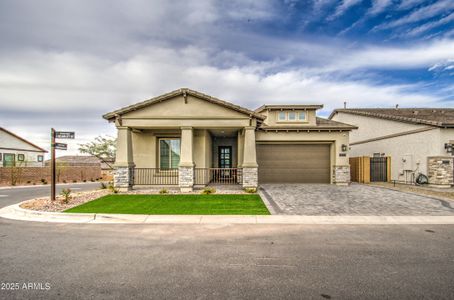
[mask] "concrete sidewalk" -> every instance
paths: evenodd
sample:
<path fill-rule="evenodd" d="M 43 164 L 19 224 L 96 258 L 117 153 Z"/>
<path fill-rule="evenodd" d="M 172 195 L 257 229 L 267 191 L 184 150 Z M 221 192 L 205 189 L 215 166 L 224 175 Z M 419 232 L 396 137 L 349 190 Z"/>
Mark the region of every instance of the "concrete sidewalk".
<path fill-rule="evenodd" d="M 71 223 L 81 223 L 104 224 L 108 223 L 127 224 L 306 224 L 310 225 L 319 224 L 372 225 L 425 224 L 441 225 L 446 224 L 454 224 L 454 216 L 310 216 L 288 215 L 259 215 L 255 216 L 247 215 L 147 215 L 121 214 L 102 214 L 80 213 L 41 212 L 21 208 L 19 203 L 0 209 L 0 217 L 16 220 L 44 222 Z"/>

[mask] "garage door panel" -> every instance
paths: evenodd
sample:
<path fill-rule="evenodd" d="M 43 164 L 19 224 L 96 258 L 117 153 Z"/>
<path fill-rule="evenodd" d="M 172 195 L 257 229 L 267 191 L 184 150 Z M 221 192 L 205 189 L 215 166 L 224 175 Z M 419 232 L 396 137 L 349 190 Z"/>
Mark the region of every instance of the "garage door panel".
<path fill-rule="evenodd" d="M 330 144 L 299 145 L 285 144 L 259 144 L 257 147 L 257 158 L 259 166 L 259 183 L 330 183 Z"/>

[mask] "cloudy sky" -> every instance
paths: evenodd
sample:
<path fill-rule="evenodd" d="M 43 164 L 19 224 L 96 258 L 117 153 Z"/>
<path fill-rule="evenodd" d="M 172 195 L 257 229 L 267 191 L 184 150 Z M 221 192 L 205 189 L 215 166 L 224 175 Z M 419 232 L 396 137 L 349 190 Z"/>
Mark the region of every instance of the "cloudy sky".
<path fill-rule="evenodd" d="M 201 0 L 192 1 L 108 0 L 0 0 L 0 125 L 48 149 L 49 127 L 76 131 L 78 139 L 71 144 L 69 153 L 77 153 L 77 143 L 85 142 L 98 135 L 115 135 L 114 127 L 101 118 L 103 113 L 182 87 L 188 87 L 249 108 L 255 108 L 265 103 L 325 103 L 324 116 L 347 100 L 349 107 L 391 107 L 398 103 L 401 107 L 452 107 L 454 103 L 454 0 L 306 0 L 302 1 L 232 0 L 227 1 Z"/>

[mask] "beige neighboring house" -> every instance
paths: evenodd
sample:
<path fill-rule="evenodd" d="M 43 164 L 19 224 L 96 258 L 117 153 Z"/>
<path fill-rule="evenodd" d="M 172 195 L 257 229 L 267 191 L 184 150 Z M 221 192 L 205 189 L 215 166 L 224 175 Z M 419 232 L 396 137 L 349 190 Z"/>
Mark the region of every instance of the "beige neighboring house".
<path fill-rule="evenodd" d="M 4 128 L 0 127 L 0 167 L 20 166 L 23 167 L 44 167 L 44 154 L 48 152 L 40 147 L 13 133 L 9 131 Z"/>
<path fill-rule="evenodd" d="M 441 186 L 449 186 L 453 184 L 453 157 L 452 146 L 454 142 L 454 109 L 440 108 L 417 108 L 359 109 L 335 109 L 328 119 L 342 122 L 346 122 L 360 128 L 350 134 L 350 156 L 391 156 L 391 176 L 393 180 L 412 181 L 415 175 L 422 173 L 429 177 L 429 183 Z"/>
<path fill-rule="evenodd" d="M 122 189 L 128 189 L 136 185 L 175 185 L 180 187 L 182 191 L 190 191 L 195 186 L 202 186 L 210 184 L 237 184 L 246 187 L 256 187 L 262 183 L 330 183 L 344 185 L 350 181 L 350 172 L 348 152 L 350 131 L 356 127 L 342 123 L 317 117 L 316 112 L 323 105 L 265 105 L 253 111 L 193 90 L 183 88 L 148 100 L 116 110 L 103 116 L 107 120 L 114 122 L 118 130 L 115 185 Z"/>

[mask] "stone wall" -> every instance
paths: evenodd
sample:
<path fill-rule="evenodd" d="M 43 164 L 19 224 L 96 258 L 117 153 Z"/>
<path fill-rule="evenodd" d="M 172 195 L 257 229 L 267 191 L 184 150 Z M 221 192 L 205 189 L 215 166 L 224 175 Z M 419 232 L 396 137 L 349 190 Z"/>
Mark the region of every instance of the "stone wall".
<path fill-rule="evenodd" d="M 194 167 L 186 167 L 180 166 L 179 169 L 179 184 L 181 191 L 185 192 L 186 191 L 192 191 L 194 183 Z"/>
<path fill-rule="evenodd" d="M 453 173 L 454 171 L 453 166 L 454 162 L 453 157 L 449 156 L 436 156 L 432 157 L 428 157 L 427 166 L 428 172 L 428 176 L 429 184 L 435 186 L 446 187 L 450 187 L 453 183 Z"/>
<path fill-rule="evenodd" d="M 13 185 L 38 185 L 44 182 L 50 183 L 51 179 L 51 174 L 50 167 L 2 167 L 0 170 L 0 185 L 6 186 Z M 94 181 L 102 179 L 101 170 L 100 166 L 92 166 L 88 167 L 76 166 L 63 166 L 61 167 L 57 166 L 56 174 L 57 178 L 57 182 L 62 183 L 66 182 L 69 183 L 73 182 Z"/>
<path fill-rule="evenodd" d="M 350 183 L 350 166 L 348 165 L 343 165 L 339 166 L 334 166 L 333 169 L 333 183 L 337 184 L 338 185 L 346 185 Z"/>
<path fill-rule="evenodd" d="M 130 190 L 132 187 L 134 181 L 134 177 L 133 168 L 131 167 L 117 167 L 114 174 L 114 184 L 115 188 L 117 188 L 121 190 Z"/>
<path fill-rule="evenodd" d="M 246 188 L 256 188 L 258 185 L 258 168 L 243 168 L 243 187 Z"/>

